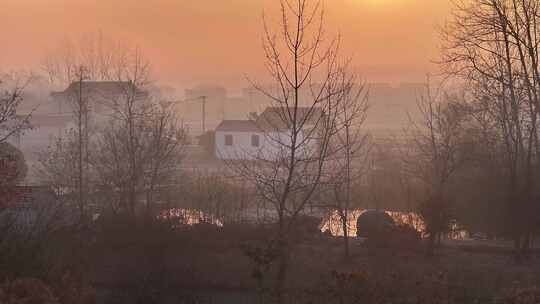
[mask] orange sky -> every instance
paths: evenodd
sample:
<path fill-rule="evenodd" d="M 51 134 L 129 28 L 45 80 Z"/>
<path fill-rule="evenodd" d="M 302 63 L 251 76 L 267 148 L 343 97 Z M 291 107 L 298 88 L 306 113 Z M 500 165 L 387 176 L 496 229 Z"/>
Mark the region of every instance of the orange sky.
<path fill-rule="evenodd" d="M 151 61 L 158 81 L 182 88 L 201 82 L 218 83 L 237 89 L 247 84 L 243 75 L 260 76 L 263 71 L 261 45 L 261 15 L 264 8 L 269 15 L 277 12 L 271 9 L 276 0 L 0 0 L 0 69 L 35 68 L 42 60 L 45 53 L 59 43 L 64 36 L 77 37 L 84 33 L 102 31 L 105 35 L 139 45 Z M 342 51 L 353 58 L 353 63 L 369 82 L 382 82 L 419 81 L 432 69 L 430 61 L 437 58 L 437 33 L 435 27 L 443 23 L 448 14 L 450 0 L 326 0 L 328 33 L 340 32 L 343 38 Z"/>

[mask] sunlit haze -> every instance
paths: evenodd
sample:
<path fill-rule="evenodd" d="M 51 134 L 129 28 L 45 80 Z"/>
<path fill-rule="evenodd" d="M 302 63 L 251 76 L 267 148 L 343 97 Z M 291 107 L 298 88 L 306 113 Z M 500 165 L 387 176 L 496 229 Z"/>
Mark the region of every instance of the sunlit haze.
<path fill-rule="evenodd" d="M 540 302 L 540 0 L 0 0 L 0 304 L 139 304 L 208 303 L 223 304 L 531 304 Z"/>
<path fill-rule="evenodd" d="M 179 88 L 185 88 L 201 82 L 208 83 L 218 83 L 234 89 L 246 86 L 245 76 L 259 76 L 263 70 L 263 57 L 261 49 L 262 22 L 261 17 L 264 10 L 271 14 L 275 13 L 275 1 L 263 0 L 197 0 L 157 0 L 151 1 L 129 0 L 1 0 L 0 5 L 0 27 L 2 31 L 1 40 L 0 65 L 6 68 L 19 68 L 38 69 L 45 53 L 56 46 L 65 36 L 75 40 L 82 35 L 99 31 L 110 37 L 138 45 L 151 61 L 160 82 Z M 449 4 L 445 1 L 421 0 L 326 0 L 327 34 L 341 33 L 343 43 L 342 52 L 353 59 L 353 63 L 361 75 L 371 82 L 408 82 L 422 80 L 425 74 L 434 69 L 430 62 L 438 57 L 437 27 L 447 18 Z"/>

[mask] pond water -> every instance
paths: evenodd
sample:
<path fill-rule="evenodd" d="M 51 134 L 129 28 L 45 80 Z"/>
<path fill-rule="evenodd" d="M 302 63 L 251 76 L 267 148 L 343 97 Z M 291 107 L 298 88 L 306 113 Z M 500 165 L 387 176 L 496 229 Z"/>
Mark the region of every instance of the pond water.
<path fill-rule="evenodd" d="M 409 212 L 387 212 L 394 220 L 396 223 L 409 225 L 413 227 L 418 231 L 422 232 L 425 231 L 425 225 L 423 221 L 420 216 L 415 213 Z M 343 236 L 343 230 L 342 226 L 341 219 L 337 211 L 335 211 L 324 219 L 321 225 L 321 231 L 328 231 L 334 236 Z M 356 224 L 358 217 L 366 211 L 368 211 L 364 209 L 358 209 L 349 211 L 347 224 L 348 232 L 349 236 L 356 236 L 357 233 Z"/>
<path fill-rule="evenodd" d="M 158 217 L 159 219 L 166 220 L 174 222 L 177 226 L 188 225 L 193 225 L 201 223 L 209 223 L 221 227 L 223 226 L 223 222 L 219 219 L 209 214 L 202 211 L 191 209 L 175 208 L 171 208 L 173 209 L 163 210 Z"/>
<path fill-rule="evenodd" d="M 172 221 L 176 225 L 180 226 L 187 225 L 193 225 L 201 223 L 209 223 L 221 227 L 223 226 L 223 220 L 202 211 L 192 209 L 172 208 L 161 212 L 159 216 L 160 219 Z M 315 212 L 311 215 L 321 218 L 320 230 L 323 232 L 329 232 L 334 236 L 343 236 L 343 229 L 338 211 L 330 212 L 319 212 Z M 396 223 L 412 226 L 423 235 L 425 232 L 425 223 L 419 215 L 413 212 L 405 212 L 385 211 L 392 217 Z M 355 237 L 357 232 L 356 225 L 357 220 L 360 215 L 367 211 L 366 209 L 358 209 L 349 211 L 347 225 L 349 237 Z M 468 239 L 468 234 L 463 230 L 454 225 L 452 232 L 445 236 L 450 239 L 463 240 Z M 245 220 L 249 222 L 267 222 L 274 217 L 266 215 L 271 212 L 270 210 L 264 213 L 264 220 L 260 220 L 258 212 L 255 220 L 253 212 L 246 212 L 246 216 Z"/>
<path fill-rule="evenodd" d="M 406 212 L 386 211 L 394 220 L 397 223 L 412 226 L 424 236 L 426 230 L 425 223 L 417 213 L 411 212 Z M 334 236 L 343 236 L 343 230 L 340 217 L 337 211 L 335 211 L 323 219 L 321 226 L 321 232 L 329 231 Z M 365 209 L 358 209 L 349 211 L 347 224 L 348 232 L 348 236 L 355 237 L 357 232 L 356 225 L 358 217 L 366 211 Z M 454 224 L 450 232 L 446 237 L 449 239 L 461 240 L 468 239 L 468 233 L 462 229 L 459 228 L 457 224 Z"/>

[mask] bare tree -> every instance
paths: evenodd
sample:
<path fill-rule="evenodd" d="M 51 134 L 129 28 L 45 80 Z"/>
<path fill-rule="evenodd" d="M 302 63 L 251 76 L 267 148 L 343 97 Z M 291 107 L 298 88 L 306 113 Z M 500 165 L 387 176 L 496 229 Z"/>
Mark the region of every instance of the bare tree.
<path fill-rule="evenodd" d="M 243 221 L 246 215 L 245 211 L 253 205 L 252 189 L 248 189 L 244 180 L 237 180 L 225 170 L 215 171 L 211 170 L 198 169 L 190 172 L 184 184 L 183 197 L 184 201 L 182 205 L 177 205 L 178 208 L 189 209 L 199 213 L 199 222 L 210 223 L 216 223 L 218 220 L 223 223 L 238 223 Z"/>
<path fill-rule="evenodd" d="M 128 211 L 131 215 L 135 215 L 138 202 L 144 197 L 147 214 L 152 215 L 156 191 L 164 187 L 171 187 L 170 183 L 178 172 L 187 138 L 186 131 L 178 121 L 170 106 L 152 98 L 145 89 L 149 82 L 149 64 L 141 58 L 137 52 L 118 74 L 120 94 L 110 101 L 111 113 L 106 126 L 96 136 L 96 149 L 100 152 L 93 156 L 92 163 L 97 170 L 100 187 L 112 193 L 115 198 L 110 206 L 113 211 Z"/>
<path fill-rule="evenodd" d="M 81 223 L 86 218 L 87 198 L 90 190 L 90 166 L 89 162 L 90 154 L 91 121 L 93 120 L 91 109 L 95 107 L 97 102 L 96 95 L 100 92 L 93 92 L 87 82 L 94 81 L 113 80 L 113 76 L 118 76 L 125 67 L 128 52 L 127 48 L 116 45 L 99 33 L 97 36 L 89 35 L 82 37 L 79 42 L 75 43 L 69 39 L 62 42 L 57 49 L 46 56 L 43 63 L 43 69 L 48 77 L 51 84 L 59 84 L 66 87 L 67 96 L 61 102 L 67 102 L 76 124 L 78 155 L 76 165 L 78 173 L 76 177 L 78 197 L 77 202 Z M 66 139 L 67 141 L 74 140 L 75 138 Z"/>
<path fill-rule="evenodd" d="M 88 173 L 84 171 L 88 168 L 88 157 L 89 153 L 88 146 L 89 146 L 88 129 L 89 110 L 88 105 L 89 101 L 88 98 L 84 92 L 84 82 L 86 78 L 86 70 L 84 66 L 80 66 L 75 76 L 77 77 L 77 88 L 73 93 L 74 96 L 69 96 L 74 105 L 74 114 L 76 118 L 77 129 L 78 162 L 78 189 L 79 195 L 78 204 L 81 223 L 85 220 L 85 208 L 86 204 L 85 200 L 88 192 Z"/>
<path fill-rule="evenodd" d="M 161 105 L 156 108 L 149 122 L 149 140 L 150 144 L 148 153 L 149 160 L 148 164 L 150 173 L 145 183 L 146 195 L 146 203 L 148 215 L 153 213 L 152 207 L 155 201 L 154 196 L 157 188 L 176 186 L 174 178 L 178 175 L 179 168 L 184 156 L 184 149 L 187 142 L 187 132 L 183 125 L 179 123 L 173 110 L 170 106 L 165 106 Z"/>
<path fill-rule="evenodd" d="M 42 67 L 52 84 L 56 84 L 63 85 L 72 83 L 80 78 L 80 70 L 82 66 L 85 70 L 85 79 L 95 81 L 117 80 L 124 69 L 129 60 L 132 47 L 122 42 L 106 36 L 102 32 L 84 34 L 75 39 L 68 37 L 58 43 L 57 47 L 49 52 L 43 60 Z"/>
<path fill-rule="evenodd" d="M 7 142 L 0 143 L 0 212 L 11 205 L 14 199 L 15 194 L 13 190 L 26 176 L 27 172 L 27 166 L 22 152 Z"/>
<path fill-rule="evenodd" d="M 24 82 L 12 78 L 11 81 L 7 81 L 6 77 L 2 77 L 5 79 L 0 79 L 0 143 L 5 142 L 13 137 L 21 134 L 25 130 L 30 128 L 30 114 L 23 116 L 19 116 L 17 113 L 17 109 L 20 105 L 22 101 L 22 94 L 24 89 L 28 83 L 29 80 Z M 9 84 L 9 88 L 4 87 Z"/>
<path fill-rule="evenodd" d="M 465 115 L 459 103 L 451 101 L 447 94 L 440 89 L 434 90 L 428 80 L 425 92 L 421 95 L 417 105 L 421 115 L 419 121 L 411 120 L 411 135 L 414 151 L 409 159 L 405 160 L 409 171 L 425 185 L 426 196 L 420 207 L 420 213 L 426 225 L 426 232 L 429 237 L 427 255 L 433 255 L 436 239 L 446 232 L 450 224 L 451 218 L 451 200 L 448 194 L 448 185 L 458 169 L 463 164 L 465 157 L 460 151 Z"/>
<path fill-rule="evenodd" d="M 17 76 L 13 77 L 7 75 L 0 78 L 0 195 L 3 199 L 0 199 L 0 209 L 4 207 L 11 199 L 13 187 L 22 181 L 26 175 L 27 169 L 23 154 L 9 143 L 15 138 L 21 136 L 23 132 L 31 127 L 29 120 L 31 116 L 31 113 L 27 115 L 23 116 L 18 115 L 17 110 L 22 100 L 22 95 L 23 91 L 30 79 L 22 83 Z M 8 85 L 9 88 L 3 87 Z"/>
<path fill-rule="evenodd" d="M 77 137 L 75 130 L 67 130 L 64 135 L 53 139 L 47 149 L 43 150 L 38 153 L 38 160 L 40 165 L 37 172 L 40 179 L 46 183 L 55 193 L 59 197 L 72 192 L 78 187 L 78 163 L 77 159 L 79 153 Z"/>
<path fill-rule="evenodd" d="M 328 174 L 329 187 L 332 194 L 329 198 L 330 202 L 325 202 L 325 205 L 338 214 L 340 220 L 344 243 L 344 256 L 346 260 L 350 257 L 349 242 L 349 224 L 351 205 L 351 188 L 365 176 L 370 146 L 369 136 L 362 127 L 367 115 L 368 107 L 368 93 L 363 83 L 356 88 L 351 81 L 347 81 L 343 84 L 342 95 L 334 97 L 342 100 L 337 103 L 341 108 L 336 118 L 336 128 L 341 131 L 335 133 L 332 145 L 333 152 L 330 160 L 332 169 Z"/>
<path fill-rule="evenodd" d="M 128 211 L 133 215 L 138 201 L 145 200 L 147 214 L 152 214 L 152 207 L 157 198 L 155 194 L 161 187 L 172 186 L 165 183 L 172 181 L 172 175 L 176 174 L 186 140 L 186 131 L 179 123 L 171 107 L 150 95 L 148 88 L 150 82 L 150 65 L 136 48 L 129 48 L 120 43 L 114 43 L 100 35 L 83 37 L 77 44 L 68 40 L 44 60 L 44 68 L 53 83 L 69 83 L 67 100 L 72 106 L 77 131 L 78 153 L 77 161 L 78 199 L 79 208 L 83 218 L 88 196 L 91 192 L 108 193 L 115 199 L 110 200 L 112 209 Z M 75 160 L 69 156 L 63 156 L 64 159 Z M 94 109 L 101 108 L 99 113 Z"/>
<path fill-rule="evenodd" d="M 530 216 L 537 207 L 534 201 L 538 173 L 536 163 L 540 152 L 538 140 L 539 87 L 538 56 L 539 31 L 538 26 L 539 6 L 538 1 L 528 0 L 478 0 L 471 3 L 461 2 L 456 3 L 453 20 L 449 23 L 443 32 L 444 43 L 442 65 L 448 74 L 464 80 L 471 89 L 472 97 L 479 110 L 485 113 L 492 127 L 497 130 L 499 141 L 502 145 L 507 188 L 507 226 L 515 241 L 516 257 L 520 258 L 527 250 L 532 232 L 537 218 Z"/>
<path fill-rule="evenodd" d="M 298 217 L 305 211 L 305 207 L 313 202 L 318 186 L 323 183 L 331 151 L 331 139 L 341 130 L 337 128 L 337 118 L 343 108 L 339 106 L 343 99 L 343 79 L 347 79 L 346 65 L 338 60 L 339 38 L 324 42 L 324 12 L 321 1 L 293 0 L 280 0 L 280 25 L 275 33 L 271 31 L 267 19 L 263 17 L 265 26 L 264 47 L 268 72 L 276 83 L 277 90 L 273 91 L 266 90 L 255 82 L 251 84 L 271 100 L 272 105 L 258 119 L 256 124 L 265 137 L 258 152 L 248 156 L 252 160 L 234 163 L 233 167 L 245 178 L 253 182 L 259 196 L 274 209 L 277 220 L 276 236 L 269 246 L 277 252 L 278 262 L 274 288 L 278 302 L 283 302 L 292 245 L 290 235 L 296 228 Z"/>

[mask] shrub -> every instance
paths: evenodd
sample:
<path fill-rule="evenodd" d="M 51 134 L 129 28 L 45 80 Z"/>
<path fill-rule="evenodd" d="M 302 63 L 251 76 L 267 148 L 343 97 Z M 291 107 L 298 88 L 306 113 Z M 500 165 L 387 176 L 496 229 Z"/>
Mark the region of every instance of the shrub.
<path fill-rule="evenodd" d="M 421 240 L 420 233 L 411 226 L 410 225 L 400 224 L 401 225 L 389 226 L 385 226 L 385 229 L 381 229 L 376 233 L 371 234 L 371 237 L 367 238 L 366 245 L 369 247 L 385 248 L 389 248 L 401 250 L 414 250 L 420 248 Z"/>
<path fill-rule="evenodd" d="M 0 210 L 9 206 L 16 198 L 13 192 L 13 188 L 26 177 L 27 170 L 27 166 L 22 152 L 10 144 L 5 142 L 0 144 Z"/>
<path fill-rule="evenodd" d="M 540 303 L 540 288 L 536 287 L 531 287 L 529 288 L 517 288 L 510 291 L 505 294 L 502 299 L 501 303 L 508 304 L 533 304 Z"/>
<path fill-rule="evenodd" d="M 57 304 L 59 303 L 48 286 L 38 279 L 17 279 L 17 280 L 0 285 L 0 303 L 9 304 Z"/>

